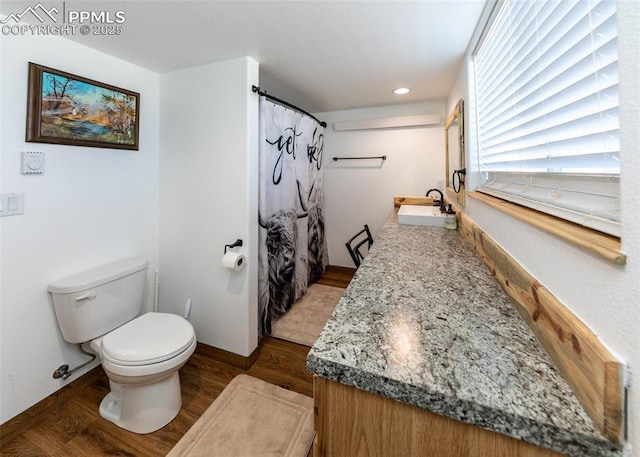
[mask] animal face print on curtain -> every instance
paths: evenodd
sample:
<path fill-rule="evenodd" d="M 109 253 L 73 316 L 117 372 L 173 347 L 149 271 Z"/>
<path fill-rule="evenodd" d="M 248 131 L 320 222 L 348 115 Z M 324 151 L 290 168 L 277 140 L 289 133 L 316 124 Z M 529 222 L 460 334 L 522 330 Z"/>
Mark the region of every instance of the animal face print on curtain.
<path fill-rule="evenodd" d="M 307 286 L 318 279 L 328 264 L 328 254 L 325 236 L 322 161 L 324 128 L 311 117 L 270 101 L 263 96 L 260 99 L 259 195 L 259 295 L 260 335 L 270 335 L 272 323 L 289 309 L 296 300 L 306 293 Z"/>

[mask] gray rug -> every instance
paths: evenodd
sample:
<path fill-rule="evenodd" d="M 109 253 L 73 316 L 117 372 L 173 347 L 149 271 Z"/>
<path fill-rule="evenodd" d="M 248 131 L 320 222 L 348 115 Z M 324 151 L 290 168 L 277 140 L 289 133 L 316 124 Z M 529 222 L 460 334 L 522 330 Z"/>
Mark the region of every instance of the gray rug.
<path fill-rule="evenodd" d="M 345 289 L 313 283 L 308 289 L 307 294 L 295 303 L 290 310 L 276 321 L 272 328 L 271 336 L 277 338 L 308 346 L 312 346 L 317 339 L 338 302 L 344 293 Z"/>

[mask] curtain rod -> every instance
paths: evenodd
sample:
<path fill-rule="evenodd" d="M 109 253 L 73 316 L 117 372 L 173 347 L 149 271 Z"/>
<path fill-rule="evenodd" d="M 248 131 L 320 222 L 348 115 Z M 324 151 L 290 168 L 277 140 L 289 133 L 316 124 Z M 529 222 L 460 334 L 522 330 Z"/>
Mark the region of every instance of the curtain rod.
<path fill-rule="evenodd" d="M 309 116 L 315 120 L 324 128 L 328 127 L 327 126 L 326 122 L 320 120 L 311 114 L 304 110 L 296 106 L 278 98 L 268 94 L 266 91 L 261 91 L 259 86 L 252 85 L 252 91 L 273 101 L 280 104 L 295 110 Z"/>

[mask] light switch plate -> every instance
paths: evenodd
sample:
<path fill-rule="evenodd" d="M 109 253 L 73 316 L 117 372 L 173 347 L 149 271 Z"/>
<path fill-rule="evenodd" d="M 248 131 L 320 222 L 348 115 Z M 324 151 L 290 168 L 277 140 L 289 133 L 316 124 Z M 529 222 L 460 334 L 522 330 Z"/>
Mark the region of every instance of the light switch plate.
<path fill-rule="evenodd" d="M 0 217 L 18 215 L 24 214 L 24 192 L 11 192 L 7 193 L 0 193 Z"/>
<path fill-rule="evenodd" d="M 21 174 L 44 174 L 44 167 L 45 157 L 43 152 L 31 151 L 22 151 L 21 156 Z"/>

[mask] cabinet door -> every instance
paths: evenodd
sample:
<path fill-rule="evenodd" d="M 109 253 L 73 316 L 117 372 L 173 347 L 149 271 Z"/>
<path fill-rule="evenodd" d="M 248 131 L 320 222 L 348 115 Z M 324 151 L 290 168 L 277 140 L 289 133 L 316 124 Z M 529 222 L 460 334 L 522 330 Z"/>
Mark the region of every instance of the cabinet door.
<path fill-rule="evenodd" d="M 474 457 L 560 457 L 561 454 L 490 431 L 435 414 L 425 410 L 321 378 L 314 377 L 314 393 L 317 435 L 314 444 L 314 457 L 384 457 L 407 456 Z"/>

